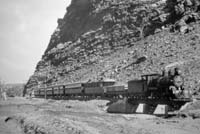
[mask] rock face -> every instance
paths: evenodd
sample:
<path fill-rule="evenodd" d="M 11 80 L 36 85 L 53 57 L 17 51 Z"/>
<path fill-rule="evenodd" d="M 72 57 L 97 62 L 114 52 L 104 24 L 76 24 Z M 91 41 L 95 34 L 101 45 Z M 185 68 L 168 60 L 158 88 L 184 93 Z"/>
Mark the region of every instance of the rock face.
<path fill-rule="evenodd" d="M 198 81 L 198 75 L 194 77 L 190 75 L 195 72 L 196 68 L 200 67 L 199 60 L 199 47 L 200 33 L 198 29 L 199 25 L 198 21 L 199 17 L 199 0 L 120 0 L 72 0 L 71 5 L 67 8 L 67 12 L 63 18 L 58 20 L 58 26 L 52 35 L 48 46 L 42 58 L 37 64 L 35 72 L 30 78 L 26 85 L 27 90 L 40 85 L 49 84 L 49 85 L 57 83 L 57 84 L 91 80 L 96 80 L 100 77 L 114 78 L 115 79 L 122 82 L 126 82 L 131 79 L 139 78 L 141 74 L 148 73 L 154 73 L 159 72 L 168 64 L 176 62 L 181 63 L 177 65 L 182 67 L 185 75 L 188 75 L 186 83 L 192 80 Z M 194 70 L 188 70 L 188 65 L 194 65 L 193 67 L 189 66 Z"/>

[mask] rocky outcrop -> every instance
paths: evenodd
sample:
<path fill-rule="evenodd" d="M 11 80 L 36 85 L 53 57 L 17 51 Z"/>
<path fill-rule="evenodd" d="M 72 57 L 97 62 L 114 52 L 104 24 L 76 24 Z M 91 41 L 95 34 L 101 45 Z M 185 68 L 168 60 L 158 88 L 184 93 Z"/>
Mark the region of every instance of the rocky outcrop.
<path fill-rule="evenodd" d="M 170 63 L 180 60 L 188 61 L 190 58 L 184 59 L 183 52 L 178 50 L 182 50 L 186 53 L 188 52 L 179 45 L 179 38 L 183 39 L 183 43 L 188 42 L 184 39 L 185 35 L 180 35 L 177 31 L 184 33 L 190 32 L 194 29 L 193 25 L 198 22 L 199 16 L 199 0 L 140 0 L 136 1 L 130 0 L 112 0 L 108 1 L 102 0 L 72 0 L 71 5 L 67 8 L 67 12 L 63 18 L 58 20 L 58 25 L 51 38 L 47 49 L 37 65 L 34 73 L 30 78 L 25 87 L 29 89 L 39 85 L 61 83 L 65 83 L 81 81 L 94 80 L 99 79 L 99 77 L 108 77 L 113 78 L 119 81 L 126 82 L 130 79 L 137 78 L 144 73 L 151 73 L 160 72 L 162 68 Z M 199 49 L 196 45 L 199 39 L 195 37 L 194 45 L 190 45 L 190 51 L 195 53 Z M 174 31 L 174 35 L 169 32 Z"/>

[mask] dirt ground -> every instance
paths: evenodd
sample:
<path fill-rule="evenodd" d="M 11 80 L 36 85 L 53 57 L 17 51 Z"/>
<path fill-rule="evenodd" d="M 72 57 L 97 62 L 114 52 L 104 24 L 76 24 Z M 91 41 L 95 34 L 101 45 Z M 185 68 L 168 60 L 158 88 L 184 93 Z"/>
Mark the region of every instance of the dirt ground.
<path fill-rule="evenodd" d="M 35 98 L 30 100 L 25 98 L 10 98 L 6 101 L 0 101 L 0 134 L 200 134 L 200 119 L 193 119 L 189 117 L 186 118 L 174 117 L 166 119 L 158 117 L 152 115 L 132 114 L 110 114 L 106 112 L 106 104 L 109 101 L 103 100 L 80 101 L 76 100 L 49 100 L 37 99 Z"/>

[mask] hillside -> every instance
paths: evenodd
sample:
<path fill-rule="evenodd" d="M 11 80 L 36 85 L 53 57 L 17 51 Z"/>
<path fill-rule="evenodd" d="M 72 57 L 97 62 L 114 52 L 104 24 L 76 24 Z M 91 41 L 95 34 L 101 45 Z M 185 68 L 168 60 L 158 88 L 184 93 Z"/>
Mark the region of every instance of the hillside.
<path fill-rule="evenodd" d="M 23 96 L 24 85 L 26 84 L 22 83 L 12 83 L 10 84 L 6 84 L 5 86 L 7 94 L 7 95 L 12 97 L 17 96 Z"/>
<path fill-rule="evenodd" d="M 185 77 L 186 87 L 193 90 L 198 84 L 200 74 L 199 70 L 200 66 L 200 56 L 199 52 L 200 46 L 200 25 L 199 20 L 200 0 L 111 0 L 72 0 L 71 5 L 67 8 L 67 12 L 62 19 L 58 19 L 58 25 L 55 31 L 52 35 L 48 46 L 42 58 L 37 65 L 34 73 L 30 78 L 26 85 L 28 89 L 39 86 L 37 84 L 43 85 L 46 83 L 50 85 L 52 84 L 67 83 L 92 80 L 97 80 L 101 77 L 112 78 L 116 79 L 118 82 L 125 83 L 129 80 L 139 78 L 141 74 L 154 73 L 160 73 L 163 68 L 174 65 L 181 68 Z"/>

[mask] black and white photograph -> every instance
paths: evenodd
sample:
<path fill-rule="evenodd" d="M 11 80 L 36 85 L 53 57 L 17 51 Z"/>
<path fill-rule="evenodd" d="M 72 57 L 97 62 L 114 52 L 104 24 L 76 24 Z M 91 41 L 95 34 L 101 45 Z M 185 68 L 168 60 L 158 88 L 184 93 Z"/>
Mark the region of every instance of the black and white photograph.
<path fill-rule="evenodd" d="M 0 0 L 0 115 L 0 134 L 200 134 L 200 0 Z"/>

